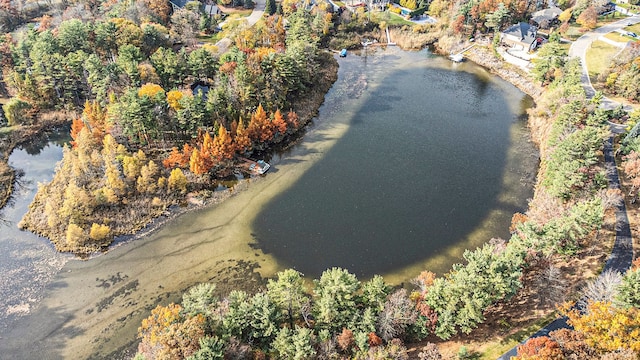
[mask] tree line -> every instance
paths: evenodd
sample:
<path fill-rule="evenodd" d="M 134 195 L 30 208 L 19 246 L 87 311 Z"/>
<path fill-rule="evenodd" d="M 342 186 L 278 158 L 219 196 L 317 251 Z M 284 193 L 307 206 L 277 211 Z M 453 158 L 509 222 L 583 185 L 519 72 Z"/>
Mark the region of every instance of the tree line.
<path fill-rule="evenodd" d="M 233 167 L 236 160 L 285 140 L 299 130 L 310 114 L 301 119 L 293 108 L 319 91 L 326 91 L 332 78 L 324 67 L 329 63 L 328 56 L 317 49 L 323 27 L 312 25 L 313 15 L 301 9 L 292 9 L 287 16 L 288 29 L 285 33 L 283 15 L 271 16 L 258 23 L 254 29 L 240 29 L 235 33 L 231 49 L 221 55 L 212 45 L 189 46 L 179 38 L 183 30 L 168 13 L 164 22 L 135 22 L 135 18 L 113 17 L 108 11 L 95 21 L 67 20 L 52 28 L 45 26 L 30 29 L 22 40 L 15 42 L 7 36 L 0 52 L 6 82 L 14 97 L 4 107 L 10 125 L 28 124 L 39 121 L 38 115 L 51 110 L 84 108 L 83 114 L 72 123 L 73 146 L 66 149 L 60 166 L 52 182 L 42 186 L 20 226 L 50 238 L 58 250 L 89 253 L 108 245 L 115 236 L 135 232 L 183 198 L 188 191 L 205 191 L 216 173 Z"/>

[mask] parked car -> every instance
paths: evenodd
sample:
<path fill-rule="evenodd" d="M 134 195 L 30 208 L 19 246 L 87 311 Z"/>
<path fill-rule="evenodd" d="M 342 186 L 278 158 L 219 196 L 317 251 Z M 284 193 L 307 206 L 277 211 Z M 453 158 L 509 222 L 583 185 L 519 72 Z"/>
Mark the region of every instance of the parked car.
<path fill-rule="evenodd" d="M 636 38 L 637 36 L 637 34 L 633 32 L 627 32 L 627 36 L 633 37 Z"/>

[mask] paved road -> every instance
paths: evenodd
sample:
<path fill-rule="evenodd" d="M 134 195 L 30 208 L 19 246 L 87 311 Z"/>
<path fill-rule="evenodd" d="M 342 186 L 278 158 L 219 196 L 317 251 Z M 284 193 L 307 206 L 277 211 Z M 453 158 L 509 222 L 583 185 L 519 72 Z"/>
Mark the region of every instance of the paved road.
<path fill-rule="evenodd" d="M 633 246 L 630 228 L 624 201 L 616 207 L 616 223 L 615 227 L 616 235 L 614 246 L 606 262 L 601 275 L 608 270 L 624 273 L 630 268 L 633 258 Z M 586 51 L 596 39 L 605 34 L 626 27 L 630 23 L 634 24 L 640 22 L 640 16 L 636 15 L 632 17 L 609 24 L 590 32 L 584 34 L 571 45 L 569 52 L 569 57 L 580 57 L 583 70 L 581 79 L 588 98 L 592 98 L 596 94 L 588 76 L 585 57 Z M 612 134 L 603 146 L 606 170 L 610 189 L 620 189 L 620 183 L 613 150 L 613 142 L 617 128 L 612 128 Z M 534 338 L 548 335 L 552 331 L 564 328 L 570 328 L 566 317 L 562 317 L 555 320 L 529 337 Z M 608 109 L 614 109 L 621 104 L 605 97 L 602 102 L 602 106 Z M 516 346 L 498 358 L 498 360 L 508 360 L 518 355 Z"/>
<path fill-rule="evenodd" d="M 579 57 L 581 61 L 583 71 L 581 77 L 583 85 L 589 99 L 595 95 L 595 90 L 592 85 L 588 75 L 586 60 L 586 51 L 590 48 L 592 43 L 600 37 L 606 34 L 623 28 L 631 24 L 640 23 L 640 15 L 634 15 L 634 16 L 617 21 L 603 26 L 585 34 L 573 42 L 569 50 L 569 57 Z M 602 101 L 602 106 L 608 109 L 613 109 L 619 106 L 620 103 L 605 97 Z M 631 109 L 630 106 L 627 110 Z"/>

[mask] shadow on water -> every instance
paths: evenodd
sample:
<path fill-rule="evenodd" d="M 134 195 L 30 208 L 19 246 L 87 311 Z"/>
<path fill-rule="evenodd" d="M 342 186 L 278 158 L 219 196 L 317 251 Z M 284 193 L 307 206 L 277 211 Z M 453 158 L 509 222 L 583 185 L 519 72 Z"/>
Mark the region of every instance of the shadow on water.
<path fill-rule="evenodd" d="M 29 155 L 38 155 L 46 146 L 58 146 L 62 147 L 70 141 L 70 125 L 63 125 L 47 131 L 43 131 L 32 137 L 31 136 L 27 142 L 22 143 L 17 146 L 17 149 L 23 149 Z"/>
<path fill-rule="evenodd" d="M 320 121 L 331 121 L 327 117 L 343 117 L 350 128 L 333 147 L 291 187 L 268 203 L 254 221 L 253 229 L 260 248 L 274 256 L 285 266 L 294 268 L 309 276 L 316 277 L 327 268 L 338 266 L 346 268 L 357 275 L 366 277 L 399 269 L 430 257 L 463 240 L 495 209 L 505 207 L 498 203 L 510 142 L 510 129 L 519 116 L 510 108 L 503 89 L 485 77 L 416 62 L 417 54 L 409 54 L 409 63 L 405 57 L 387 56 L 376 64 L 368 57 L 366 68 L 357 70 L 357 56 L 341 63 L 341 75 L 345 71 L 363 72 L 363 78 L 350 74 L 368 87 L 359 100 L 349 99 L 341 111 L 321 112 Z M 347 103 L 353 101 L 358 104 L 352 110 Z M 507 223 L 502 234 L 495 235 L 507 236 Z"/>

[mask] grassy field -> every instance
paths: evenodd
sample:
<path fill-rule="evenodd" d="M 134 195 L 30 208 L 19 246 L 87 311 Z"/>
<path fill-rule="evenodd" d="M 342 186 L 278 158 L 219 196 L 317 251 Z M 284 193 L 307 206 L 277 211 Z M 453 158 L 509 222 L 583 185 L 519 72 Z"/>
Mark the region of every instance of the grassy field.
<path fill-rule="evenodd" d="M 609 66 L 614 55 L 621 50 L 619 48 L 602 41 L 596 40 L 586 52 L 586 64 L 589 71 L 589 75 L 593 83 L 595 83 L 598 75 L 606 70 Z"/>
<path fill-rule="evenodd" d="M 621 34 L 616 32 L 613 32 L 606 34 L 605 37 L 611 40 L 618 42 L 625 43 L 631 39 L 634 39 L 631 37 L 624 36 Z"/>
<path fill-rule="evenodd" d="M 408 21 L 398 14 L 392 13 L 388 11 L 382 12 L 373 12 L 372 14 L 375 19 L 379 20 L 384 21 L 390 26 L 402 26 L 407 25 L 411 26 L 415 25 L 412 21 Z"/>

